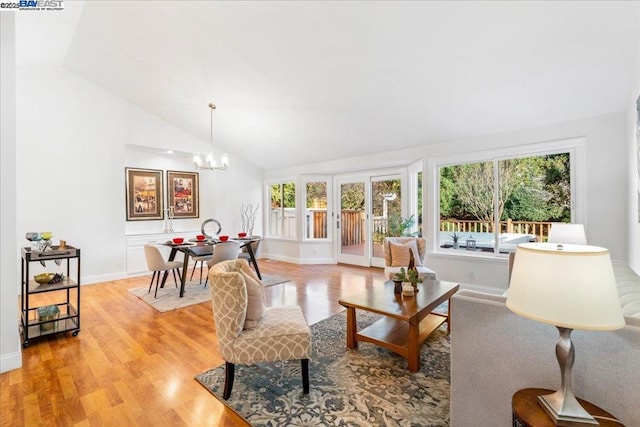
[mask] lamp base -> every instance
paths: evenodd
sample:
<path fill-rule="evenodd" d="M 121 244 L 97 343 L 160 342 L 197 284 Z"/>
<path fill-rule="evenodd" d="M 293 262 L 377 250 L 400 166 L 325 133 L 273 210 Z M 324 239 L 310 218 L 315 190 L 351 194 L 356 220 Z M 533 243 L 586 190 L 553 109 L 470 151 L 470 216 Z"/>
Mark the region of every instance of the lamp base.
<path fill-rule="evenodd" d="M 566 427 L 591 427 L 599 424 L 577 401 L 574 396 L 564 396 L 558 391 L 548 395 L 538 396 L 538 403 L 557 426 Z"/>

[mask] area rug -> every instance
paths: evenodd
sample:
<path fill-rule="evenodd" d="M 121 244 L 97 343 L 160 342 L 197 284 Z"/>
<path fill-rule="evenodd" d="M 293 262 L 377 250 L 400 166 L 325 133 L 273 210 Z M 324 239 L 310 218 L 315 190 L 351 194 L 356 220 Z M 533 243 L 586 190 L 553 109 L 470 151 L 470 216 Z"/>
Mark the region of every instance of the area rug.
<path fill-rule="evenodd" d="M 310 363 L 310 392 L 307 396 L 302 393 L 300 361 L 292 361 L 236 367 L 234 387 L 228 401 L 222 399 L 224 380 L 224 365 L 194 377 L 215 396 L 255 426 L 449 426 L 449 396 L 450 342 L 444 326 L 424 342 L 421 351 L 421 370 L 416 373 L 408 372 L 406 359 L 370 343 L 359 343 L 356 350 L 347 350 L 345 334 L 346 316 L 343 312 L 311 326 L 313 354 Z M 375 321 L 378 315 L 358 312 L 359 329 Z"/>
<path fill-rule="evenodd" d="M 148 292 L 149 286 L 128 289 L 128 291 L 158 311 L 165 312 L 204 302 L 211 300 L 210 290 L 208 286 L 206 288 L 197 282 L 187 283 L 183 297 L 179 298 L 179 288 L 176 288 L 172 280 L 168 279 L 164 288 L 158 288 L 157 298 L 154 298 L 154 292 L 155 286 Z"/>
<path fill-rule="evenodd" d="M 211 301 L 209 286 L 205 287 L 196 281 L 187 283 L 185 287 L 185 294 L 181 299 L 179 296 L 179 288 L 176 288 L 172 280 L 168 279 L 164 288 L 159 288 L 157 298 L 154 298 L 154 292 L 155 286 L 148 292 L 149 287 L 147 286 L 128 289 L 128 291 L 158 311 L 165 312 L 204 302 Z M 265 287 L 274 285 L 290 281 L 288 277 L 272 274 L 262 274 L 262 282 Z"/>
<path fill-rule="evenodd" d="M 284 276 L 273 274 L 263 274 L 265 273 L 261 274 L 262 278 L 261 281 L 265 287 L 271 286 L 282 283 L 290 281 L 290 278 Z"/>

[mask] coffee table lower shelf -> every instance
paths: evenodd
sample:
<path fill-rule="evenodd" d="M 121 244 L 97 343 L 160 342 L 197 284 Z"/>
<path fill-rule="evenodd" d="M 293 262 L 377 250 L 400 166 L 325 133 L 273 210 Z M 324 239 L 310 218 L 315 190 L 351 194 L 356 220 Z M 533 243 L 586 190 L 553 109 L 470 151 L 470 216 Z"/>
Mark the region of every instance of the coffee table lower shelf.
<path fill-rule="evenodd" d="M 356 341 L 369 342 L 388 349 L 397 353 L 406 358 L 409 356 L 409 346 L 410 326 L 408 322 L 399 320 L 389 317 L 384 317 L 376 322 L 355 334 Z M 448 320 L 448 316 L 443 314 L 435 313 L 431 313 L 420 322 L 419 329 L 419 336 L 417 342 L 418 347 L 427 339 L 429 335 L 437 329 Z"/>

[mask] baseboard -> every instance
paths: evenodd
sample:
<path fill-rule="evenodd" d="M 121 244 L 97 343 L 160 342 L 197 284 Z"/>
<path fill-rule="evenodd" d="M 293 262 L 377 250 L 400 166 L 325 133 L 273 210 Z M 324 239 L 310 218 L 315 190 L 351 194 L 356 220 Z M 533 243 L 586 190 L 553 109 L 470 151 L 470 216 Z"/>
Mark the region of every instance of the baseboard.
<path fill-rule="evenodd" d="M 0 373 L 2 373 L 21 368 L 22 366 L 22 356 L 20 351 L 6 354 L 0 355 Z"/>
<path fill-rule="evenodd" d="M 337 264 L 336 260 L 332 258 L 303 258 L 298 260 L 298 264 L 310 265 L 321 264 L 325 265 L 330 264 L 328 265 L 333 265 Z"/>
<path fill-rule="evenodd" d="M 275 255 L 267 254 L 263 253 L 262 257 L 267 258 L 273 260 L 291 263 L 296 264 L 300 264 L 299 259 L 297 258 L 290 257 L 279 255 Z M 258 265 L 260 265 L 260 259 L 258 259 Z"/>
<path fill-rule="evenodd" d="M 123 271 L 124 272 L 119 272 L 101 275 L 83 276 L 81 281 L 81 285 L 86 285 L 105 282 L 123 279 L 128 278 L 127 274 Z"/>

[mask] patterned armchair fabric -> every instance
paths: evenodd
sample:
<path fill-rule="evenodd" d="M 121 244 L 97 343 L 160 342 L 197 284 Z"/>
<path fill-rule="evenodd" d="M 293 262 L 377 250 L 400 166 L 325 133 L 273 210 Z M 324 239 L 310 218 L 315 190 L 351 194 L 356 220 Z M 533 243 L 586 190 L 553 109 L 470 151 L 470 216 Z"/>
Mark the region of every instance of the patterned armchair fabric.
<path fill-rule="evenodd" d="M 234 364 L 248 365 L 263 362 L 297 359 L 302 359 L 302 368 L 304 392 L 308 394 L 308 360 L 311 354 L 311 346 L 310 329 L 299 306 L 267 307 L 261 319 L 250 329 L 245 329 L 245 320 L 248 307 L 250 303 L 245 280 L 245 274 L 259 282 L 258 278 L 245 260 L 240 259 L 231 261 L 225 261 L 210 267 L 209 276 L 213 312 L 220 351 L 226 363 L 226 373 L 224 399 L 228 398 L 232 389 Z"/>
<path fill-rule="evenodd" d="M 385 278 L 392 279 L 395 274 L 399 272 L 402 267 L 406 268 L 409 265 L 394 265 L 392 254 L 391 243 L 394 243 L 400 245 L 407 245 L 415 242 L 419 254 L 420 262 L 416 259 L 416 264 L 419 275 L 423 280 L 427 279 L 436 280 L 436 272 L 426 267 L 426 239 L 419 237 L 388 237 L 384 239 L 383 245 L 385 257 Z"/>

